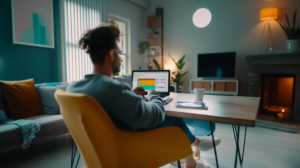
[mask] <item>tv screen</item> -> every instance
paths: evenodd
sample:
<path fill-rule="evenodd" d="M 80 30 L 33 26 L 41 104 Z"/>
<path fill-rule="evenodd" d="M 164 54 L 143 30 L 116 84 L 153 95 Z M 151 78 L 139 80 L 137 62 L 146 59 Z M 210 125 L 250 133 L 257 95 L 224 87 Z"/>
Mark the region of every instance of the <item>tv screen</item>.
<path fill-rule="evenodd" d="M 214 53 L 202 54 L 198 54 L 198 77 L 205 77 L 224 78 L 235 78 L 236 64 L 236 52 L 229 52 L 225 53 Z"/>

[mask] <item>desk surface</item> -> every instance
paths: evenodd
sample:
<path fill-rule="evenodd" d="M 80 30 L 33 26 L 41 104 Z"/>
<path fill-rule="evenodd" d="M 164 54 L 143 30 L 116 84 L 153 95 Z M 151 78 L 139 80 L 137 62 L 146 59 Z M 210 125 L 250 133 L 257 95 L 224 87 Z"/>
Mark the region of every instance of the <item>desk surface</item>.
<path fill-rule="evenodd" d="M 208 110 L 195 109 L 185 108 L 176 108 L 176 101 L 194 101 L 195 99 L 194 94 L 178 93 L 170 93 L 170 97 L 174 99 L 167 105 L 165 105 L 166 116 L 194 119 L 201 120 L 230 124 L 246 126 L 254 127 L 258 112 L 259 105 L 260 101 L 260 97 L 229 96 L 207 95 L 204 95 L 204 102 L 208 105 Z"/>

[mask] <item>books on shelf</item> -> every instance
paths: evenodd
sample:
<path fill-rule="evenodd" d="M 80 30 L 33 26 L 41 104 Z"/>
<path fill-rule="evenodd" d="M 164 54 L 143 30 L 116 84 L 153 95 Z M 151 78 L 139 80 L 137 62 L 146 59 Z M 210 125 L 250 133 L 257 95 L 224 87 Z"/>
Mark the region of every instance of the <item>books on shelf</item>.
<path fill-rule="evenodd" d="M 176 107 L 179 108 L 186 108 L 201 109 L 208 109 L 208 105 L 207 107 L 206 103 L 202 102 L 193 102 L 181 101 L 177 101 L 176 103 Z"/>

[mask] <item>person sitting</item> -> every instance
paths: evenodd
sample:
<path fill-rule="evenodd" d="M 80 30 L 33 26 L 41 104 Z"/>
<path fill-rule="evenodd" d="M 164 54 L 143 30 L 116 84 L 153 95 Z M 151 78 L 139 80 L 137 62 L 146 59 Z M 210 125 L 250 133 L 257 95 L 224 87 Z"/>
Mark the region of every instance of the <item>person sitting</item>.
<path fill-rule="evenodd" d="M 181 118 L 177 118 L 165 116 L 164 102 L 160 96 L 153 90 L 149 91 L 146 97 L 149 101 L 145 101 L 143 96 L 145 92 L 144 89 L 139 87 L 132 90 L 129 85 L 112 79 L 114 73 L 119 72 L 122 61 L 121 57 L 122 49 L 121 43 L 119 42 L 120 36 L 120 30 L 112 24 L 106 23 L 102 23 L 97 27 L 84 33 L 79 41 L 79 47 L 85 50 L 89 55 L 94 66 L 93 74 L 86 74 L 82 80 L 71 82 L 67 88 L 67 92 L 72 93 L 84 93 L 96 99 L 103 107 L 116 127 L 119 129 L 129 131 L 143 131 L 173 126 L 177 126 L 183 130 L 189 139 L 190 143 L 201 150 L 209 150 L 213 148 L 212 139 L 199 137 L 195 137 L 190 131 L 187 126 Z M 195 161 L 192 155 L 185 158 L 186 168 L 201 168 L 208 167 L 201 161 Z M 220 143 L 220 138 L 215 137 L 216 146 Z"/>

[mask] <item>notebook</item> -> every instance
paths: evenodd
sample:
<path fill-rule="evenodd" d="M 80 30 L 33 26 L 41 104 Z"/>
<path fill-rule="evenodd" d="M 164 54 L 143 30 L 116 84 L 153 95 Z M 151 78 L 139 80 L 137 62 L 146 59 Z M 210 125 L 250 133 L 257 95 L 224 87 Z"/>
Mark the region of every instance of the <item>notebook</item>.
<path fill-rule="evenodd" d="M 177 101 L 176 103 L 176 107 L 179 108 L 186 108 L 201 109 L 208 109 L 208 106 L 203 102 L 193 102 L 181 101 Z"/>

